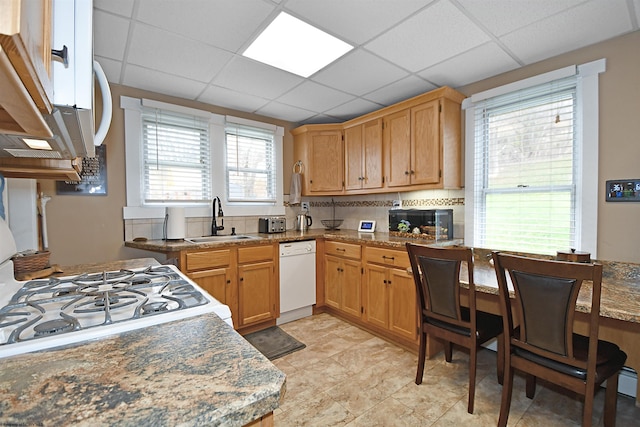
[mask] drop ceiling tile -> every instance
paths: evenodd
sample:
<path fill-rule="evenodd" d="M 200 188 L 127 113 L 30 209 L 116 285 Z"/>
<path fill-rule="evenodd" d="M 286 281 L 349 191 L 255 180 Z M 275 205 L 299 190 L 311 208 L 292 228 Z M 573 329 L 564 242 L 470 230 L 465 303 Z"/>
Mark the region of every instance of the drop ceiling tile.
<path fill-rule="evenodd" d="M 269 100 L 248 94 L 236 92 L 222 87 L 210 85 L 198 98 L 198 101 L 217 106 L 248 112 L 252 112 L 267 104 Z"/>
<path fill-rule="evenodd" d="M 303 81 L 303 78 L 267 65 L 237 55 L 216 77 L 212 83 L 218 86 L 226 87 L 235 91 L 271 99 L 276 98 Z"/>
<path fill-rule="evenodd" d="M 434 0 L 404 0 L 399 2 L 367 0 L 289 0 L 284 6 L 300 18 L 348 42 L 362 44 L 409 16 Z"/>
<path fill-rule="evenodd" d="M 393 104 L 421 94 L 437 88 L 438 87 L 425 81 L 418 77 L 412 75 L 403 79 L 369 93 L 363 97 L 367 99 L 385 106 L 388 106 Z"/>
<path fill-rule="evenodd" d="M 347 102 L 354 99 L 354 97 L 345 93 L 319 84 L 311 81 L 306 81 L 277 99 L 280 102 L 319 113 Z"/>
<path fill-rule="evenodd" d="M 137 19 L 144 22 L 232 52 L 237 52 L 253 35 L 256 30 L 276 7 L 262 0 L 190 0 L 187 6 L 183 1 L 169 0 L 140 1 Z"/>
<path fill-rule="evenodd" d="M 193 100 L 205 89 L 206 84 L 192 80 L 154 70 L 128 64 L 124 70 L 123 81 L 123 85 L 177 97 Z"/>
<path fill-rule="evenodd" d="M 104 12 L 94 10 L 93 18 L 94 20 L 94 54 L 100 56 L 118 60 L 123 60 L 126 48 L 128 34 L 130 22 L 129 20 Z"/>
<path fill-rule="evenodd" d="M 231 53 L 222 50 L 163 30 L 138 23 L 134 28 L 132 40 L 127 59 L 129 63 L 198 81 L 208 83 L 232 57 Z"/>
<path fill-rule="evenodd" d="M 501 0 L 458 0 L 458 3 L 471 14 L 494 35 L 500 36 L 537 21 L 548 17 L 584 2 L 586 0 L 547 0 L 525 1 Z"/>
<path fill-rule="evenodd" d="M 544 20 L 540 21 L 504 36 L 501 40 L 517 57 L 527 64 L 545 59 L 617 36 L 633 30 L 626 2 L 595 1 L 586 3 Z"/>
<path fill-rule="evenodd" d="M 419 73 L 418 75 L 440 86 L 458 87 L 509 71 L 518 68 L 520 65 L 494 42 L 490 42 L 459 55 L 455 57 L 442 62 Z"/>
<path fill-rule="evenodd" d="M 311 77 L 311 79 L 318 82 L 337 89 L 359 96 L 372 91 L 380 87 L 401 79 L 407 76 L 407 72 L 361 49 L 356 50 L 347 54 Z"/>
<path fill-rule="evenodd" d="M 304 121 L 305 124 L 329 124 L 340 123 L 344 120 L 334 117 L 329 116 L 322 114 L 320 114 L 309 118 Z"/>
<path fill-rule="evenodd" d="M 94 56 L 94 60 L 98 62 L 101 66 L 109 82 L 120 83 L 122 67 L 122 62 L 107 58 L 98 56 Z"/>
<path fill-rule="evenodd" d="M 359 98 L 342 105 L 324 112 L 327 116 L 336 117 L 345 121 L 380 109 L 384 106 L 364 99 Z"/>
<path fill-rule="evenodd" d="M 404 22 L 402 26 L 398 26 L 368 43 L 364 47 L 398 65 L 413 72 L 419 71 L 488 41 L 489 37 L 458 9 L 450 3 L 442 1 L 424 9 Z"/>
<path fill-rule="evenodd" d="M 127 17 L 131 17 L 133 10 L 134 0 L 94 0 L 94 8 L 117 14 L 123 16 Z"/>
<path fill-rule="evenodd" d="M 298 123 L 316 115 L 313 112 L 279 103 L 274 101 L 259 109 L 254 113 L 277 119 L 285 120 L 294 123 Z"/>

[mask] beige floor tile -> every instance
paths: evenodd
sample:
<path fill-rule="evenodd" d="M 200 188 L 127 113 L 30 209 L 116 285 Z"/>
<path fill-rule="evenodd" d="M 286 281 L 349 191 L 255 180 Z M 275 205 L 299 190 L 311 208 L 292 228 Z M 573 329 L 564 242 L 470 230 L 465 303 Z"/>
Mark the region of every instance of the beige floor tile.
<path fill-rule="evenodd" d="M 417 365 L 417 355 L 328 314 L 321 314 L 281 325 L 284 330 L 306 344 L 306 348 L 273 361 L 287 376 L 287 389 L 283 403 L 274 413 L 275 426 L 296 426 L 434 426 L 471 427 L 496 425 L 499 413 L 502 388 L 496 381 L 496 353 L 486 350 L 479 351 L 474 414 L 467 414 L 468 378 L 468 352 L 455 348 L 452 363 L 446 363 L 442 354 L 426 361 L 422 385 L 414 384 Z M 508 426 L 528 427 L 567 426 L 581 425 L 582 400 L 549 384 L 539 383 L 534 400 L 526 398 L 524 377 L 516 373 Z M 617 427 L 640 426 L 640 408 L 635 407 L 633 398 L 618 396 Z M 594 410 L 594 425 L 602 426 L 603 390 L 596 395 Z"/>

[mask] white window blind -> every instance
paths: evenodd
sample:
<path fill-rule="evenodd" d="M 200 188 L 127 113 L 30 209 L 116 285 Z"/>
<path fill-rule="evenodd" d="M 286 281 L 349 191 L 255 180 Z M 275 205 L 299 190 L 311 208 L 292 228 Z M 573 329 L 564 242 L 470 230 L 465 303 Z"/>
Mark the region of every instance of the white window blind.
<path fill-rule="evenodd" d="M 254 202 L 275 203 L 277 198 L 276 189 L 277 170 L 276 153 L 273 130 L 254 127 L 228 122 L 225 130 L 226 152 L 227 199 L 232 202 Z"/>
<path fill-rule="evenodd" d="M 143 185 L 144 203 L 148 204 L 168 202 L 208 202 L 211 198 L 211 165 L 210 158 L 209 125 L 206 118 L 154 108 L 142 108 L 143 168 L 144 170 Z"/>
<path fill-rule="evenodd" d="M 558 249 L 574 247 L 576 238 L 576 181 L 580 165 L 580 157 L 576 128 L 576 77 L 570 77 L 483 100 L 475 105 L 474 226 L 474 244 L 481 247 L 535 253 L 555 254 Z"/>

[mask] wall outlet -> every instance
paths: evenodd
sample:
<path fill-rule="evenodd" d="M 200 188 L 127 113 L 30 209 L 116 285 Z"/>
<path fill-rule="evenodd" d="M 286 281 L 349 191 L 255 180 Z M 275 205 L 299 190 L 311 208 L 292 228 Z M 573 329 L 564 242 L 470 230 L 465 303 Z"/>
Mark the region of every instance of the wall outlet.
<path fill-rule="evenodd" d="M 400 200 L 393 200 L 392 203 L 392 207 L 395 208 L 401 208 L 402 206 L 402 201 Z"/>
<path fill-rule="evenodd" d="M 309 202 L 301 202 L 301 208 L 308 211 L 309 209 Z"/>

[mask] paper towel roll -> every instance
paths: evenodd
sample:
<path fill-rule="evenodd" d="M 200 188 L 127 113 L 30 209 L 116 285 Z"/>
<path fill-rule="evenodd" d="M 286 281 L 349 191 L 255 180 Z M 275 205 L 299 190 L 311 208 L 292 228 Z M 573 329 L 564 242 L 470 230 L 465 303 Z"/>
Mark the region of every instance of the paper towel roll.
<path fill-rule="evenodd" d="M 166 239 L 182 239 L 186 236 L 185 230 L 186 226 L 185 221 L 184 207 L 166 207 Z"/>

